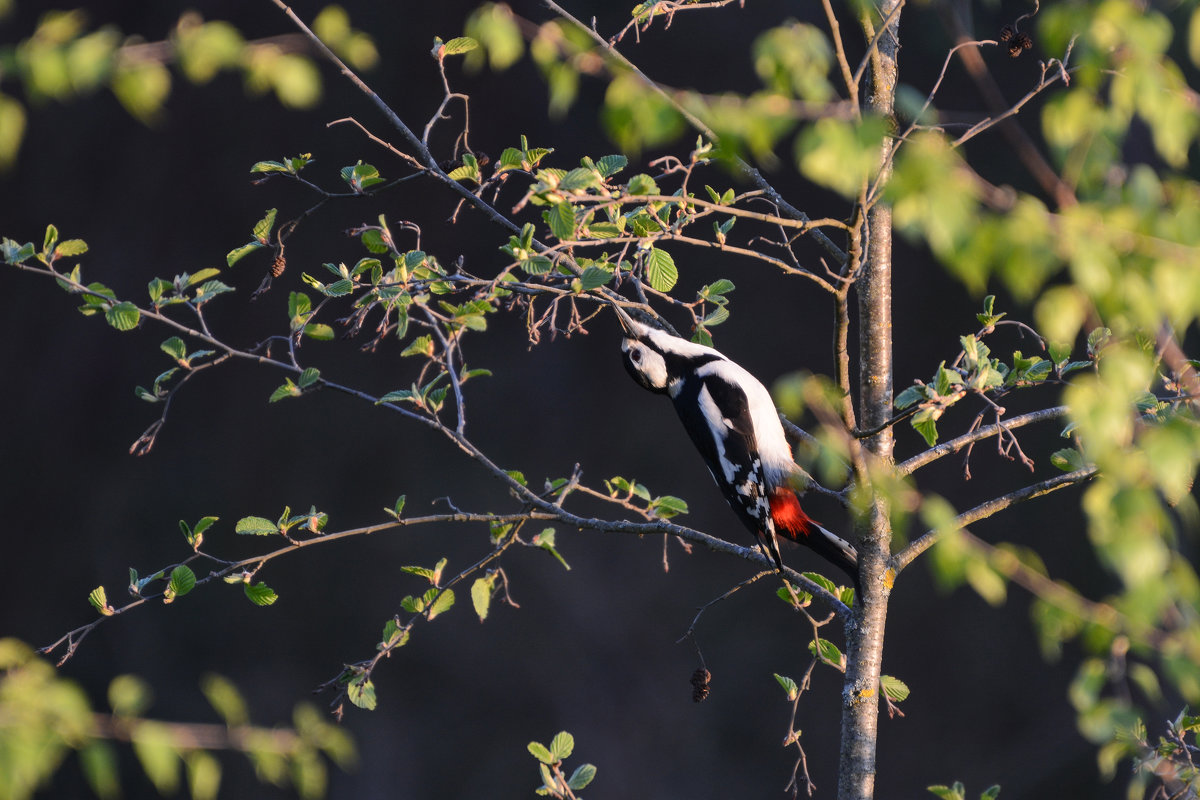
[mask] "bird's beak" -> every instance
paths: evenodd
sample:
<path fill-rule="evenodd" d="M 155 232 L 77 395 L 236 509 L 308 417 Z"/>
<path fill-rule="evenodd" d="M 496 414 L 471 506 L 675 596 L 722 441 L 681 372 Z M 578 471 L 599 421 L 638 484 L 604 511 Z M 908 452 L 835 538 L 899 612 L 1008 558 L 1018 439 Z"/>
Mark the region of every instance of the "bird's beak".
<path fill-rule="evenodd" d="M 631 337 L 636 337 L 638 333 L 634 324 L 632 317 L 620 307 L 615 304 L 612 306 L 617 316 L 618 320 L 626 334 Z"/>

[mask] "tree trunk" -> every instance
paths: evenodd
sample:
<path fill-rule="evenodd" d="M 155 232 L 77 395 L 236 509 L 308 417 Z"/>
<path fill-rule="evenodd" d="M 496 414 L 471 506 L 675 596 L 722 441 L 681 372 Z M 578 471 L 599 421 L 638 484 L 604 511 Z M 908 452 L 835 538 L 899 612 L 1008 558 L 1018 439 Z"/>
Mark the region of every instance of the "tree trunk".
<path fill-rule="evenodd" d="M 877 495 L 857 526 L 862 591 L 847 627 L 847 670 L 845 675 L 838 796 L 842 800 L 869 800 L 874 797 L 879 709 L 880 676 L 887 608 L 891 583 L 885 573 L 890 551 L 891 529 L 886 499 Z M 866 248 L 866 262 L 855 287 L 858 299 L 859 325 L 859 427 L 864 430 L 875 430 L 886 423 L 892 412 L 893 389 L 891 292 L 892 286 L 892 209 L 880 202 L 869 211 Z M 868 112 L 892 119 L 897 75 L 899 0 L 884 0 L 878 11 L 888 23 L 872 56 L 865 106 Z M 891 463 L 894 440 L 890 427 L 864 440 L 865 458 L 880 467 Z M 868 42 L 876 34 L 869 16 L 862 23 Z M 859 481 L 868 476 L 860 470 Z"/>

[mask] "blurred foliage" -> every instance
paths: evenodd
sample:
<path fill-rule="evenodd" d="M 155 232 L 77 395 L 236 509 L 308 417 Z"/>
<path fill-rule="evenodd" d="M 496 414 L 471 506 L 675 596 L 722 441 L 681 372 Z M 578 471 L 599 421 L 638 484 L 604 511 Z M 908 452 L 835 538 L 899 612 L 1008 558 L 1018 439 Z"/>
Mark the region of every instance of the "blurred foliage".
<path fill-rule="evenodd" d="M 296 706 L 291 727 L 261 728 L 250 724 L 244 700 L 230 681 L 218 675 L 206 675 L 202 689 L 223 724 L 171 723 L 143 717 L 152 702 L 149 686 L 130 674 L 115 677 L 108 688 L 109 712 L 95 711 L 81 687 L 64 677 L 23 642 L 0 638 L 0 800 L 26 800 L 39 790 L 53 787 L 52 777 L 72 751 L 91 790 L 100 798 L 119 798 L 123 781 L 118 772 L 118 743 L 130 745 L 149 781 L 163 794 L 176 794 L 183 784 L 194 800 L 211 800 L 219 795 L 223 767 L 214 753 L 223 750 L 239 751 L 249 759 L 261 781 L 282 787 L 289 786 L 303 799 L 324 796 L 327 784 L 326 758 L 343 769 L 353 766 L 357 753 L 348 735 L 308 704 Z"/>
<path fill-rule="evenodd" d="M 17 159 L 29 106 L 36 107 L 49 101 L 65 103 L 107 87 L 130 114 L 151 125 L 163 115 L 172 84 L 171 64 L 190 82 L 203 85 L 225 71 L 241 72 L 247 90 L 255 95 L 273 92 L 280 103 L 289 108 L 310 108 L 320 100 L 322 77 L 305 40 L 297 34 L 249 41 L 231 24 L 223 21 L 205 21 L 197 11 L 184 11 L 165 41 L 147 41 L 108 25 L 89 31 L 87 11 L 81 9 L 47 11 L 31 34 L 15 44 L 0 45 L 0 84 L 8 93 L 0 92 L 0 170 L 11 168 Z M 356 69 L 369 70 L 379 59 L 374 44 L 368 34 L 353 29 L 344 8 L 331 5 L 318 12 L 312 27 L 337 54 Z"/>

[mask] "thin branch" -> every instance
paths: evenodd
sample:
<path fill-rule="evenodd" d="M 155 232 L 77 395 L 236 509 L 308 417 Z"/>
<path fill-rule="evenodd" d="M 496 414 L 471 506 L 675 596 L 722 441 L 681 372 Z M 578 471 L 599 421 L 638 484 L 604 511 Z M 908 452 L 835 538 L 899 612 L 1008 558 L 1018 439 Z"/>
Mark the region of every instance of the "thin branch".
<path fill-rule="evenodd" d="M 1030 485 L 985 502 L 958 515 L 954 521 L 954 528 L 961 528 L 991 516 L 1022 501 L 1039 497 L 1080 483 L 1096 475 L 1098 471 L 1096 467 L 1088 467 Z M 903 549 L 892 558 L 890 566 L 897 574 L 922 553 L 934 545 L 945 531 L 936 529 L 929 531 Z"/>
<path fill-rule="evenodd" d="M 721 139 L 700 118 L 690 112 L 624 55 L 610 42 L 593 29 L 587 26 L 553 0 L 543 0 L 550 9 L 575 25 L 589 36 L 598 46 L 628 69 L 664 100 L 694 128 L 714 143 Z M 734 161 L 740 170 L 748 177 L 788 214 L 801 221 L 809 221 L 808 215 L 786 202 L 774 187 L 769 184 L 759 171 L 739 157 Z M 817 229 L 810 232 L 815 240 L 840 262 L 845 260 L 845 252 L 825 234 Z"/>
<path fill-rule="evenodd" d="M 958 451 L 974 442 L 1034 423 L 1064 416 L 1069 409 L 1065 406 L 1059 406 L 1032 412 L 1012 418 L 1002 424 L 998 423 L 976 430 L 935 446 L 912 457 L 897 465 L 896 472 L 900 475 L 907 475 L 935 460 Z"/>

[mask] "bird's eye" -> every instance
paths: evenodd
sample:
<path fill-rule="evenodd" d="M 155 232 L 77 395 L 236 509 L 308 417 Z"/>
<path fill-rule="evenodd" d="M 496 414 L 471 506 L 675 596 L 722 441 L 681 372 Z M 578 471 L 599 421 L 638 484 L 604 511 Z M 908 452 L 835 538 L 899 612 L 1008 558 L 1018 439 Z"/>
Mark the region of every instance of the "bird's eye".
<path fill-rule="evenodd" d="M 640 350 L 635 349 L 630 352 L 630 356 L 631 360 L 635 363 L 640 363 L 642 355 Z"/>

